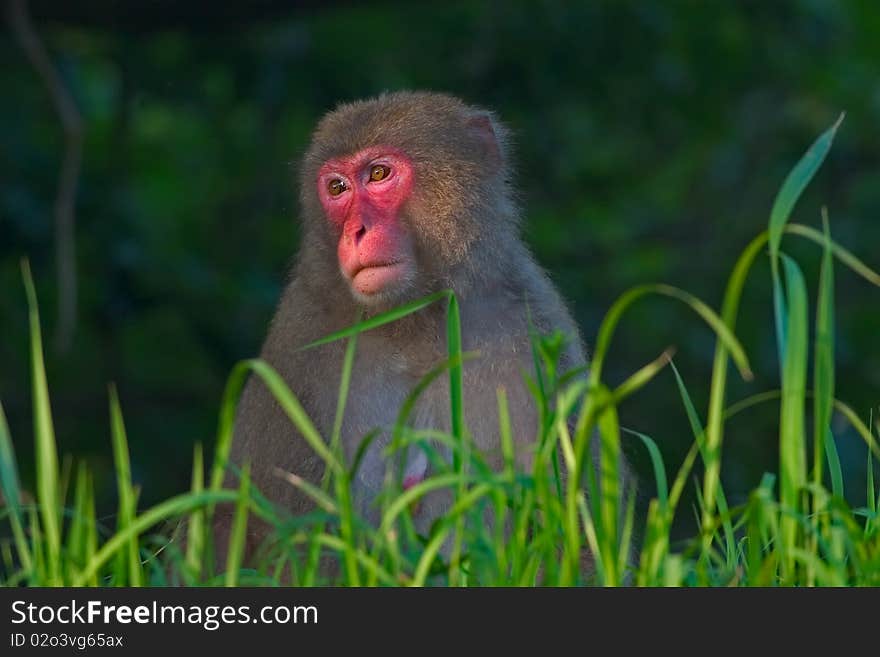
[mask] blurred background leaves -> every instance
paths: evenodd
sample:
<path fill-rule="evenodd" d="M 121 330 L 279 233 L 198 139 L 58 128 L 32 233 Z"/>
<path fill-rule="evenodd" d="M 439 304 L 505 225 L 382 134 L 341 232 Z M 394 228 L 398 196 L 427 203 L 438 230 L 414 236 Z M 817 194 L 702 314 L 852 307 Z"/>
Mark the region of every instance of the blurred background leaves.
<path fill-rule="evenodd" d="M 795 213 L 795 221 L 819 226 L 819 207 L 829 206 L 833 237 L 876 268 L 880 260 L 880 6 L 873 0 L 789 0 L 771 3 L 635 2 L 252 2 L 188 3 L 96 0 L 66 3 L 31 1 L 34 24 L 85 120 L 84 157 L 76 204 L 79 319 L 69 352 L 49 351 L 47 364 L 60 449 L 89 460 L 98 477 L 100 506 L 112 510 L 114 497 L 106 383 L 117 382 L 131 446 L 133 474 L 145 505 L 187 488 L 193 442 L 212 442 L 222 384 L 235 361 L 257 354 L 297 244 L 296 162 L 318 117 L 339 102 L 400 88 L 442 89 L 497 111 L 515 134 L 517 180 L 525 210 L 525 237 L 570 303 L 589 344 L 608 305 L 630 285 L 663 281 L 689 290 L 717 307 L 737 253 L 765 226 L 774 195 L 791 165 L 842 110 L 848 114 L 829 158 Z M 25 301 L 18 259 L 31 258 L 47 335 L 57 321 L 52 212 L 65 139 L 44 86 L 8 30 L 0 33 L 0 144 L 0 390 L 27 485 L 32 463 Z M 615 383 L 671 345 L 694 400 L 704 409 L 714 340 L 703 325 L 677 305 L 653 299 L 632 309 L 611 349 L 607 378 Z M 842 269 L 837 278 L 838 395 L 866 417 L 880 400 L 880 295 Z M 745 412 L 729 427 L 722 472 L 732 505 L 776 463 L 776 407 Z M 730 401 L 778 386 L 767 259 L 748 283 L 738 331 L 756 370 L 755 383 L 734 382 Z M 623 406 L 622 423 L 656 438 L 674 469 L 692 440 L 670 372 Z M 840 452 L 856 504 L 864 494 L 865 448 L 840 426 Z M 786 237 L 784 248 L 799 258 L 815 299 L 819 249 Z M 648 476 L 647 455 L 634 443 L 627 449 L 638 470 Z"/>

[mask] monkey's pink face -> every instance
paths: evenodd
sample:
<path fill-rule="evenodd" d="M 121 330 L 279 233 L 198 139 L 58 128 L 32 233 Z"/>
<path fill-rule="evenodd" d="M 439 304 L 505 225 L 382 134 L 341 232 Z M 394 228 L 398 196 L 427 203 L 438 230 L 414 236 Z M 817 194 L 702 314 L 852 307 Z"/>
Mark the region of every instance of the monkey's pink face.
<path fill-rule="evenodd" d="M 350 156 L 329 160 L 319 170 L 317 183 L 320 200 L 338 239 L 337 251 L 340 269 L 356 298 L 367 304 L 377 303 L 395 296 L 413 280 L 415 273 L 413 242 L 400 220 L 402 207 L 412 191 L 414 174 L 411 160 L 400 151 L 389 147 L 376 146 L 360 151 Z"/>

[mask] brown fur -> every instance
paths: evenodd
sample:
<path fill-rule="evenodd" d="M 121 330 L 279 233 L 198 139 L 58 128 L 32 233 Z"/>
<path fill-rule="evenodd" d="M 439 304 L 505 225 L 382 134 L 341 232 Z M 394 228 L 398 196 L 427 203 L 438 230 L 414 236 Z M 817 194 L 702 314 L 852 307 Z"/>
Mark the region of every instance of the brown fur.
<path fill-rule="evenodd" d="M 496 389 L 506 387 L 520 463 L 528 463 L 537 428 L 537 413 L 521 373 L 533 371 L 526 303 L 537 331 L 563 330 L 571 338 L 564 359 L 566 369 L 585 363 L 585 354 L 578 331 L 560 296 L 519 238 L 519 217 L 510 180 L 507 132 L 489 113 L 446 95 L 427 93 L 395 93 L 338 107 L 320 122 L 302 162 L 300 175 L 303 235 L 292 278 L 281 300 L 260 355 L 280 373 L 326 438 L 333 424 L 344 341 L 301 352 L 298 347 L 352 324 L 360 310 L 338 268 L 335 242 L 318 199 L 315 181 L 318 169 L 328 158 L 347 155 L 377 143 L 399 148 L 413 160 L 415 187 L 401 218 L 415 241 L 419 277 L 410 299 L 448 287 L 454 290 L 460 302 L 464 350 L 480 352 L 480 357 L 463 365 L 466 424 L 476 443 L 496 463 L 500 461 Z M 345 453 L 350 460 L 360 439 L 374 427 L 390 428 L 406 395 L 428 370 L 446 357 L 444 304 L 436 304 L 412 316 L 360 336 L 343 426 Z M 318 483 L 324 465 L 298 433 L 260 380 L 252 376 L 244 391 L 238 411 L 232 457 L 234 463 L 251 462 L 253 482 L 268 498 L 298 515 L 311 507 L 307 500 L 273 471 L 276 467 Z M 385 470 L 379 452 L 388 439 L 387 431 L 368 452 L 353 490 L 360 510 L 372 518 L 371 493 L 380 487 Z M 448 428 L 448 389 L 443 376 L 428 388 L 413 413 L 414 426 L 438 429 Z M 422 503 L 416 523 L 424 526 L 444 511 L 449 498 L 437 493 Z"/>

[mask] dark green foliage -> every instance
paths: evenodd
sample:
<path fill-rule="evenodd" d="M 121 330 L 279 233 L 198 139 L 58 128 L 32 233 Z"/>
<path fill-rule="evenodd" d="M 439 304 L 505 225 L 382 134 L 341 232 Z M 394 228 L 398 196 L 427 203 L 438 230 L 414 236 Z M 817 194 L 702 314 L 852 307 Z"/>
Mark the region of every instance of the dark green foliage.
<path fill-rule="evenodd" d="M 823 170 L 794 210 L 798 223 L 818 225 L 820 202 L 835 209 L 833 238 L 869 261 L 880 238 L 880 145 L 877 80 L 880 57 L 880 10 L 874 2 L 790 0 L 776 3 L 498 2 L 341 4 L 228 28 L 123 32 L 59 23 L 37 24 L 85 119 L 86 135 L 77 209 L 80 312 L 74 348 L 64 355 L 51 348 L 56 304 L 52 208 L 64 141 L 45 90 L 7 30 L 0 34 L 0 144 L 0 390 L 26 491 L 36 491 L 37 462 L 31 440 L 29 327 L 19 268 L 20 256 L 30 257 L 42 306 L 47 366 L 59 450 L 87 460 L 91 474 L 81 482 L 81 505 L 95 504 L 100 516 L 120 511 L 106 401 L 106 382 L 118 384 L 131 456 L 131 482 L 141 509 L 189 488 L 193 445 L 203 442 L 210 463 L 218 401 L 233 363 L 257 353 L 297 244 L 295 164 L 318 117 L 337 102 L 389 89 L 422 87 L 449 91 L 496 110 L 514 129 L 527 239 L 570 303 L 590 345 L 595 344 L 600 320 L 622 290 L 654 280 L 686 289 L 715 308 L 736 254 L 762 226 L 776 191 L 806 144 L 846 110 L 846 123 Z M 603 378 L 615 386 L 671 344 L 694 407 L 706 409 L 712 391 L 703 378 L 712 366 L 713 341 L 699 319 L 673 304 L 652 300 L 633 306 L 615 338 Z M 870 286 L 853 279 L 835 288 L 834 395 L 864 414 L 878 402 L 880 313 Z M 731 507 L 748 504 L 765 471 L 778 471 L 777 414 L 772 403 L 755 406 L 726 426 L 722 477 Z M 748 386 L 731 376 L 729 403 L 778 385 L 770 287 L 762 285 L 769 268 L 765 247 L 755 257 L 756 275 L 746 284 L 735 332 L 747 349 L 756 380 Z M 651 434 L 671 469 L 686 457 L 694 435 L 687 415 L 667 412 L 681 403 L 677 386 L 654 384 L 620 406 L 621 424 Z M 833 481 L 855 506 L 866 502 L 864 444 L 839 415 L 830 424 Z M 813 317 L 820 264 L 810 245 L 792 239 L 786 250 L 802 266 Z M 642 478 L 652 479 L 652 462 L 639 439 L 623 441 Z M 690 514 L 678 514 L 674 536 L 691 536 L 696 529 Z M 681 504 L 694 504 L 690 485 Z"/>

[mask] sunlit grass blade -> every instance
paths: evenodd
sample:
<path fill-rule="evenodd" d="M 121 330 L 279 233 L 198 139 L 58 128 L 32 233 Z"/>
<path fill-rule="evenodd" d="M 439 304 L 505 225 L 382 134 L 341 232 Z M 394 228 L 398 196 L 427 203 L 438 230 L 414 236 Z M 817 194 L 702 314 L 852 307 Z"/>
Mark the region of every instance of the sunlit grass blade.
<path fill-rule="evenodd" d="M 632 550 L 631 551 L 635 516 L 635 509 L 636 487 L 634 482 L 626 493 L 626 506 L 623 516 L 623 525 L 621 531 L 617 569 L 622 583 L 626 581 L 627 575 L 627 569 L 631 566 Z"/>
<path fill-rule="evenodd" d="M 84 558 L 89 560 L 97 553 L 99 542 L 98 527 L 93 476 L 86 468 L 86 498 L 84 506 L 84 515 L 86 519 L 86 532 L 85 539 Z M 98 573 L 95 569 L 90 577 L 86 577 L 80 584 L 87 583 L 87 586 L 98 587 Z"/>
<path fill-rule="evenodd" d="M 868 511 L 874 515 L 869 516 L 865 524 L 864 534 L 866 538 L 870 538 L 874 533 L 880 521 L 878 517 L 878 512 L 880 512 L 880 505 L 878 505 L 878 498 L 875 486 L 873 456 L 869 448 L 867 451 L 867 462 L 866 469 L 867 473 L 866 480 L 866 504 Z"/>
<path fill-rule="evenodd" d="M 458 301 L 454 294 L 450 294 L 448 299 L 446 331 L 447 343 L 447 355 L 450 363 L 449 372 L 450 410 L 451 431 L 453 436 L 459 439 L 463 439 L 465 435 L 462 372 L 462 344 L 460 314 Z"/>
<path fill-rule="evenodd" d="M 46 564 L 49 572 L 48 585 L 61 585 L 61 550 L 60 501 L 58 489 L 59 475 L 57 451 L 44 362 L 38 305 L 33 280 L 28 261 L 24 258 L 21 264 L 29 311 L 29 322 L 31 346 L 31 367 L 37 483 L 37 497 L 42 520 L 42 528 L 46 538 Z"/>
<path fill-rule="evenodd" d="M 844 496 L 844 487 L 842 469 L 838 452 L 836 446 L 834 435 L 830 429 L 826 429 L 826 435 L 823 443 L 825 456 L 828 463 L 833 496 L 843 498 Z"/>
<path fill-rule="evenodd" d="M 457 473 L 450 473 L 430 477 L 409 488 L 392 501 L 382 518 L 379 531 L 379 535 L 384 535 L 391 527 L 396 519 L 415 502 L 430 491 L 456 486 L 460 483 L 461 475 Z"/>
<path fill-rule="evenodd" d="M 634 287 L 619 297 L 604 317 L 598 333 L 590 370 L 591 382 L 595 383 L 600 380 L 605 358 L 609 349 L 612 336 L 625 310 L 640 298 L 650 294 L 656 294 L 676 299 L 687 305 L 707 323 L 725 345 L 744 379 L 750 380 L 752 375 L 749 363 L 741 344 L 722 319 L 707 305 L 691 294 L 675 287 L 663 284 L 653 284 Z"/>
<path fill-rule="evenodd" d="M 496 391 L 499 425 L 499 434 L 503 464 L 504 479 L 512 482 L 516 476 L 515 461 L 515 450 L 513 440 L 507 395 L 505 387 L 499 387 Z M 513 558 L 508 557 L 508 542 L 506 537 L 508 510 L 508 496 L 505 488 L 498 486 L 494 492 L 495 498 L 495 504 L 496 556 L 501 583 L 507 583 L 505 579 L 509 572 Z"/>
<path fill-rule="evenodd" d="M 51 578 L 51 573 L 47 572 L 44 542 L 40 522 L 40 516 L 36 505 L 29 506 L 29 537 L 31 542 L 33 562 L 32 578 L 34 585 L 41 585 Z"/>
<path fill-rule="evenodd" d="M 461 322 L 458 300 L 454 294 L 449 294 L 448 300 L 446 322 L 447 356 L 451 363 L 449 371 L 450 424 L 453 437 L 460 442 L 461 449 L 453 453 L 453 468 L 461 475 L 457 493 L 459 498 L 465 494 L 466 482 L 465 478 L 469 468 L 469 444 L 466 433 L 464 413 Z M 450 586 L 459 585 L 461 580 L 460 557 L 463 541 L 464 515 L 456 519 L 452 550 L 450 558 Z"/>
<path fill-rule="evenodd" d="M 353 513 L 348 472 L 345 466 L 345 456 L 342 450 L 342 428 L 356 352 L 357 334 L 353 334 L 348 340 L 343 360 L 343 366 L 337 393 L 337 405 L 331 437 L 330 450 L 343 466 L 333 479 L 339 507 L 341 537 L 345 543 L 344 556 L 345 571 L 348 585 L 359 586 L 360 582 L 354 546 Z M 331 479 L 332 470 L 326 467 L 322 481 L 322 488 L 326 490 Z M 322 532 L 323 527 L 317 529 Z M 317 542 L 312 545 L 317 547 Z M 313 554 L 312 558 L 318 555 Z"/>
<path fill-rule="evenodd" d="M 85 462 L 81 461 L 77 466 L 74 487 L 74 498 L 72 512 L 66 534 L 65 547 L 67 560 L 66 567 L 69 575 L 77 569 L 82 567 L 86 559 L 85 549 L 88 517 L 86 508 L 88 497 L 87 487 L 88 483 L 88 473 Z"/>
<path fill-rule="evenodd" d="M 806 285 L 799 267 L 792 259 L 782 255 L 787 293 L 788 323 L 787 345 L 782 376 L 782 395 L 780 413 L 780 503 L 788 512 L 783 514 L 781 522 L 781 547 L 783 551 L 784 576 L 792 577 L 794 564 L 791 551 L 797 546 L 798 525 L 792 515 L 800 511 L 800 494 L 806 483 L 806 450 L 804 430 L 804 421 L 806 390 L 806 376 L 808 357 L 808 326 Z"/>
<path fill-rule="evenodd" d="M 211 478 L 211 490 L 216 491 L 221 488 L 227 465 L 231 445 L 235 414 L 235 408 L 249 370 L 259 376 L 303 438 L 332 471 L 340 472 L 344 466 L 330 450 L 301 405 L 279 374 L 269 365 L 260 359 L 252 359 L 237 363 L 228 379 L 221 408 L 217 443 Z"/>
<path fill-rule="evenodd" d="M 136 513 L 135 497 L 132 488 L 129 452 L 127 438 L 117 392 L 115 386 L 111 385 L 109 389 L 111 430 L 117 487 L 119 498 L 117 530 L 124 531 L 131 523 Z M 134 535 L 129 541 L 122 561 L 127 564 L 128 586 L 140 586 L 142 571 L 138 551 L 138 536 Z"/>
<path fill-rule="evenodd" d="M 441 526 L 435 532 L 423 553 L 413 578 L 413 586 L 423 586 L 428 572 L 428 568 L 442 545 L 448 532 L 453 525 L 457 526 L 461 517 L 480 499 L 486 496 L 491 491 L 491 484 L 481 483 L 468 490 L 457 497 L 449 509 L 444 514 Z M 450 563 L 450 586 L 456 585 L 451 572 L 452 565 Z M 460 573 L 457 577 L 463 577 Z"/>
<path fill-rule="evenodd" d="M 585 539 L 593 557 L 596 577 L 598 582 L 605 582 L 607 578 L 605 564 L 605 557 L 600 545 L 595 524 L 584 495 L 578 492 L 576 504 L 584 531 Z"/>
<path fill-rule="evenodd" d="M 359 565 L 372 577 L 386 586 L 394 586 L 400 583 L 378 563 L 367 554 L 359 550 L 354 553 Z M 344 542 L 338 537 L 326 534 L 320 534 L 314 537 L 317 542 L 323 546 L 328 547 L 338 552 L 344 551 L 345 547 Z"/>
<path fill-rule="evenodd" d="M 795 223 L 786 225 L 786 232 L 802 236 L 824 247 L 826 242 L 830 243 L 832 254 L 844 265 L 873 285 L 880 287 L 880 274 L 870 268 L 849 251 L 832 240 L 821 232 L 813 228 Z"/>
<path fill-rule="evenodd" d="M 833 258 L 827 210 L 822 209 L 824 240 L 818 290 L 815 324 L 813 381 L 814 396 L 813 403 L 813 460 L 812 481 L 815 487 L 820 487 L 823 480 L 823 465 L 825 458 L 825 441 L 830 431 L 830 421 L 832 412 L 835 386 L 834 357 L 834 284 Z M 812 494 L 812 534 L 810 538 L 811 552 L 816 556 L 818 549 L 818 536 L 821 505 L 819 495 Z M 813 583 L 815 573 L 810 562 L 807 576 L 809 584 Z"/>
<path fill-rule="evenodd" d="M 711 542 L 709 528 L 713 525 L 717 494 L 720 487 L 721 453 L 724 429 L 724 413 L 727 385 L 727 372 L 730 355 L 728 345 L 719 337 L 716 342 L 710 386 L 709 408 L 707 418 L 705 443 L 701 448 L 705 465 L 702 494 L 704 502 L 702 521 L 704 553 Z M 721 317 L 725 325 L 731 332 L 735 329 L 738 310 L 744 284 L 755 258 L 766 242 L 768 232 L 764 232 L 752 241 L 741 254 L 728 281 L 722 305 Z M 677 490 L 674 483 L 670 497 Z"/>
<path fill-rule="evenodd" d="M 678 587 L 683 584 L 684 576 L 684 559 L 679 555 L 670 554 L 666 557 L 663 569 L 663 581 L 662 585 L 665 587 Z"/>
<path fill-rule="evenodd" d="M 279 468 L 274 468 L 274 475 L 283 479 L 302 492 L 308 497 L 321 509 L 336 516 L 339 512 L 337 504 L 333 497 L 319 487 L 312 484 L 298 475 L 284 471 Z"/>
<path fill-rule="evenodd" d="M 59 514 L 62 518 L 61 528 L 63 540 L 63 518 L 65 514 L 67 499 L 67 494 L 69 490 L 73 474 L 73 458 L 69 453 L 63 456 L 59 473 L 58 492 Z"/>
<path fill-rule="evenodd" d="M 874 454 L 876 458 L 880 459 L 880 444 L 873 436 L 870 428 L 860 419 L 858 415 L 850 406 L 835 398 L 834 403 L 834 408 L 840 412 L 863 439 L 870 449 Z"/>
<path fill-rule="evenodd" d="M 708 451 L 706 447 L 706 437 L 704 428 L 685 384 L 675 364 L 671 362 L 671 368 L 675 378 L 680 397 L 685 408 L 686 414 L 697 446 L 703 457 L 705 463 L 709 460 Z M 720 479 L 715 487 L 716 493 L 716 503 L 721 519 L 725 543 L 725 553 L 728 559 L 727 566 L 732 567 L 732 557 L 735 551 L 735 537 L 725 494 Z M 709 543 L 704 541 L 703 548 L 705 557 Z"/>
<path fill-rule="evenodd" d="M 752 379 L 752 373 L 744 350 L 733 333 L 740 294 L 749 268 L 763 241 L 759 239 L 753 242 L 740 259 L 728 285 L 722 318 L 694 296 L 668 285 L 646 285 L 633 288 L 620 297 L 606 314 L 600 327 L 590 371 L 591 388 L 595 390 L 601 378 L 602 365 L 610 345 L 610 341 L 624 311 L 636 300 L 651 293 L 672 297 L 685 303 L 710 325 L 717 337 L 710 403 L 709 426 L 705 459 L 708 479 L 705 490 L 707 501 L 705 523 L 709 526 L 714 508 L 720 470 L 721 416 L 723 409 L 727 362 L 728 357 L 732 358 L 745 379 Z M 588 396 L 578 419 L 576 434 L 576 452 L 579 462 L 583 460 L 588 442 L 590 423 L 594 421 L 595 405 Z"/>
<path fill-rule="evenodd" d="M 185 560 L 191 575 L 197 579 L 201 578 L 202 570 L 202 561 L 201 557 L 204 553 L 206 534 L 205 509 L 200 508 L 195 510 L 190 514 L 187 528 L 187 540 Z M 204 471 L 203 452 L 201 443 L 197 443 L 194 448 L 191 486 L 190 490 L 194 494 L 200 494 L 204 489 Z"/>
<path fill-rule="evenodd" d="M 340 535 L 345 543 L 345 548 L 343 552 L 347 586 L 360 586 L 360 579 L 355 552 L 356 552 L 354 528 L 354 512 L 351 494 L 351 486 L 345 469 L 334 477 L 337 498 L 339 506 L 340 526 Z"/>
<path fill-rule="evenodd" d="M 675 352 L 675 348 L 669 347 L 660 356 L 650 363 L 641 368 L 614 389 L 612 396 L 615 404 L 620 402 L 640 389 L 654 378 L 666 365 L 670 363 Z"/>
<path fill-rule="evenodd" d="M 349 338 L 343 360 L 343 366 L 337 396 L 337 406 L 331 435 L 330 448 L 332 453 L 336 454 L 338 459 L 343 460 L 341 452 L 341 436 L 345 410 L 348 397 L 355 355 L 356 353 L 357 333 Z M 329 480 L 330 470 L 325 471 L 322 483 L 322 487 L 326 488 Z"/>
<path fill-rule="evenodd" d="M 669 533 L 666 529 L 666 513 L 661 510 L 658 499 L 654 498 L 649 503 L 645 524 L 645 534 L 641 549 L 639 568 L 636 580 L 636 586 L 652 586 L 657 584 L 662 563 L 668 550 Z"/>
<path fill-rule="evenodd" d="M 73 581 L 71 586 L 82 586 L 93 579 L 95 575 L 132 537 L 140 534 L 168 518 L 191 512 L 194 509 L 211 504 L 237 501 L 239 496 L 237 491 L 220 490 L 222 491 L 206 491 L 198 495 L 187 493 L 172 497 L 152 507 L 136 517 L 132 523 L 124 530 L 116 533 L 104 542 L 99 549 L 90 550 L 91 557 L 85 567 Z"/>
<path fill-rule="evenodd" d="M 825 450 L 824 441 L 829 425 L 832 411 L 835 387 L 834 375 L 834 282 L 833 261 L 827 215 L 823 208 L 823 226 L 826 239 L 824 244 L 820 274 L 815 325 L 814 360 L 814 432 L 813 481 L 816 486 L 822 483 L 822 468 Z"/>
<path fill-rule="evenodd" d="M 664 462 L 658 446 L 655 441 L 645 434 L 626 428 L 622 428 L 623 432 L 630 434 L 639 438 L 645 446 L 648 451 L 652 463 L 652 467 L 659 505 L 659 510 L 665 513 L 668 505 L 668 492 L 667 479 Z"/>
<path fill-rule="evenodd" d="M 250 501 L 249 495 L 250 491 L 250 465 L 246 463 L 242 468 L 232 527 L 229 540 L 225 576 L 225 586 L 232 587 L 237 585 L 239 574 L 244 555 L 247 532 L 248 512 Z"/>
<path fill-rule="evenodd" d="M 598 422 L 600 446 L 600 548 L 603 552 L 603 560 L 605 564 L 605 577 L 604 584 L 614 586 L 620 584 L 621 573 L 617 570 L 621 492 L 620 487 L 620 433 L 616 407 L 609 403 L 601 413 Z"/>

